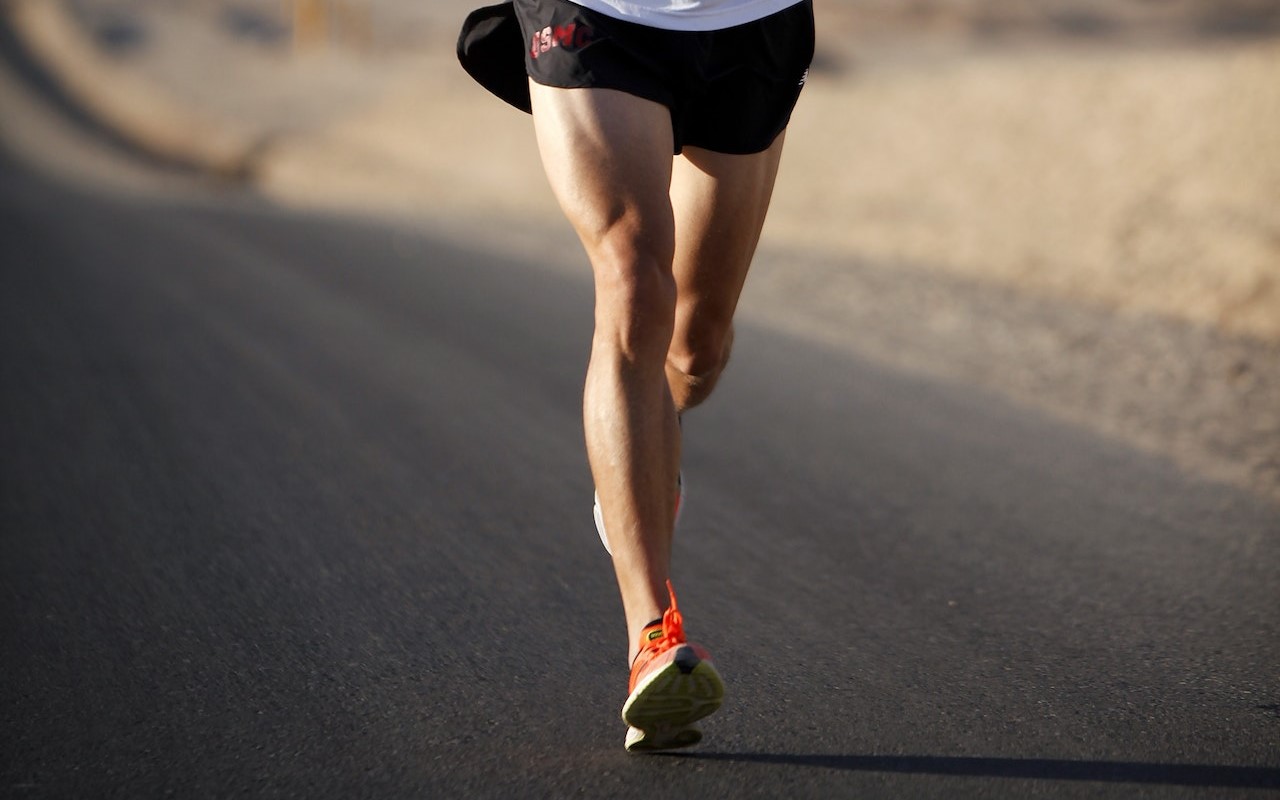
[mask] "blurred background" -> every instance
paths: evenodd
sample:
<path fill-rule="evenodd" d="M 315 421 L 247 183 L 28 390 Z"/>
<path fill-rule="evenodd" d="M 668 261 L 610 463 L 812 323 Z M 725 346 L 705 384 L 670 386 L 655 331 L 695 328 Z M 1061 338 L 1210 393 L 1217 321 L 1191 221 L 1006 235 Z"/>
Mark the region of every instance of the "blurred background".
<path fill-rule="evenodd" d="M 0 0 L 0 617 L 6 750 L 0 792 L 23 797 L 652 797 L 655 780 L 694 797 L 1222 797 L 1280 787 L 1280 583 L 1280 0 L 817 0 L 817 58 L 789 130 L 774 206 L 738 312 L 737 349 L 720 392 L 684 426 L 690 506 L 675 548 L 680 599 L 735 687 L 698 758 L 627 759 L 616 709 L 626 672 L 615 581 L 591 523 L 579 401 L 591 330 L 590 266 L 547 190 L 529 118 L 487 94 L 458 67 L 453 47 L 470 0 Z"/>
<path fill-rule="evenodd" d="M 1280 4 L 1272 0 L 1051 0 L 1033 3 L 1010 0 L 818 0 L 820 44 L 813 82 L 798 113 L 771 234 L 789 241 L 911 263 L 1157 311 L 1263 338 L 1280 338 Z M 259 178 L 267 188 L 291 197 L 301 181 L 335 203 L 377 189 L 379 202 L 413 211 L 495 207 L 522 213 L 548 213 L 524 120 L 473 87 L 451 61 L 458 24 L 474 3 L 447 0 L 39 0 L 48 10 L 62 6 L 103 57 L 172 102 L 285 151 L 289 137 L 334 145 L 333 164 L 260 153 Z"/>
<path fill-rule="evenodd" d="M 794 118 L 766 240 L 745 308 L 779 325 L 857 348 L 900 365 L 963 376 L 1217 474 L 1275 493 L 1280 477 L 1280 1 L 1262 0 L 817 0 L 819 47 L 811 79 Z M 6 10 L 22 46 L 99 119 L 139 148 L 248 186 L 280 204 L 396 218 L 515 251 L 548 250 L 565 243 L 563 224 L 545 186 L 527 118 L 484 93 L 457 68 L 453 50 L 460 21 L 474 2 L 440 0 L 7 0 Z M 581 262 L 567 257 L 565 267 L 581 274 Z"/>

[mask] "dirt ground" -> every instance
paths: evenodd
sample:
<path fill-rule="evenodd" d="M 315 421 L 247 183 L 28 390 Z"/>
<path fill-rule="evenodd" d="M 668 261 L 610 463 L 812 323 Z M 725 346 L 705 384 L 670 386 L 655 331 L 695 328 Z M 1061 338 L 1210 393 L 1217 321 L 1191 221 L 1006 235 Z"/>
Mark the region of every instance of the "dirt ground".
<path fill-rule="evenodd" d="M 1280 46 L 1270 42 L 1244 48 L 1177 47 L 1119 52 L 1092 49 L 966 54 L 908 67 L 855 69 L 847 76 L 815 81 L 794 129 L 795 151 L 787 155 L 791 179 L 778 197 L 775 235 L 884 262 L 903 262 L 1123 307 L 1153 311 L 1273 340 L 1280 337 Z"/>
<path fill-rule="evenodd" d="M 1096 3 L 1060 0 L 1035 5 L 1007 2 L 819 2 L 820 56 L 794 121 L 768 234 L 774 242 L 987 280 L 1120 308 L 1154 312 L 1269 341 L 1280 341 L 1280 35 L 1280 13 L 1273 2 Z M 350 165 L 344 186 L 376 182 L 386 196 L 389 179 L 371 164 L 390 151 L 412 168 L 389 194 L 419 210 L 441 205 L 439 186 L 449 187 L 448 214 L 465 209 L 554 218 L 530 141 L 527 121 L 459 78 L 450 61 L 454 24 L 470 4 L 449 0 L 418 21 L 420 37 L 402 30 L 387 48 L 419 65 L 396 90 L 310 143 L 316 149 L 335 144 L 333 159 Z M 323 178 L 297 180 L 305 160 L 293 153 L 274 163 L 267 183 L 323 191 Z"/>
<path fill-rule="evenodd" d="M 941 375 L 964 378 L 1163 453 L 1191 467 L 1280 496 L 1280 5 L 1272 0 L 815 0 L 819 29 L 818 58 L 792 123 L 779 186 L 744 308 L 783 326 Z M 264 137 L 256 187 L 283 204 L 391 214 L 499 247 L 535 250 L 567 232 L 545 185 L 528 118 L 489 96 L 461 73 L 452 54 L 458 25 L 473 0 L 338 0 L 328 45 L 297 46 L 282 0 L 73 0 L 101 46 L 160 90 Z"/>
<path fill-rule="evenodd" d="M 820 53 L 794 122 L 768 236 L 795 246 L 989 280 L 1121 308 L 1154 312 L 1269 341 L 1280 341 L 1280 6 L 1269 0 L 1047 0 L 1033 4 L 1011 0 L 817 0 Z M 356 196 L 449 215 L 463 209 L 541 217 L 550 211 L 525 120 L 471 85 L 451 61 L 457 26 L 471 0 L 330 0 L 329 47 L 300 50 L 290 38 L 289 2 L 274 0 L 74 0 L 123 61 L 135 60 L 176 96 L 268 130 L 277 146 L 264 171 L 264 186 L 282 196 Z M 308 160 L 318 156 L 333 164 L 320 174 Z"/>

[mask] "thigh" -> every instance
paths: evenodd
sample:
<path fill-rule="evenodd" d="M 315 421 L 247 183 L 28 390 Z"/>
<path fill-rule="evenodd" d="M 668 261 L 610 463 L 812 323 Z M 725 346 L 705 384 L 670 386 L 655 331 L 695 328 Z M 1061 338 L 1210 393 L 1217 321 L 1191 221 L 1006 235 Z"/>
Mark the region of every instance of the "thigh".
<path fill-rule="evenodd" d="M 660 104 L 615 90 L 588 88 L 562 89 L 529 82 L 539 151 L 553 192 L 598 269 L 598 251 L 623 237 L 650 248 L 669 265 L 674 237 L 670 196 L 672 137 L 669 112 Z"/>
<path fill-rule="evenodd" d="M 689 147 L 674 165 L 670 194 L 676 222 L 676 247 L 673 265 L 678 293 L 675 334 L 671 354 L 674 360 L 692 360 L 711 351 L 714 356 L 727 337 L 768 210 L 785 136 L 783 133 L 765 151 L 748 155 L 731 155 Z"/>

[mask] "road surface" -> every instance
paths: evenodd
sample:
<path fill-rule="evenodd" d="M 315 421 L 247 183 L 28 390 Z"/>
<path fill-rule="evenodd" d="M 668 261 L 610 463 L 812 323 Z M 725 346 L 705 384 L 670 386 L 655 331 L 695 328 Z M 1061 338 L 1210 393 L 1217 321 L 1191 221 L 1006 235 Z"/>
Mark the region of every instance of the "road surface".
<path fill-rule="evenodd" d="M 642 758 L 622 752 L 626 644 L 610 568 L 593 530 L 578 407 L 590 325 L 590 286 L 557 271 L 374 222 L 288 213 L 234 190 L 125 195 L 58 182 L 9 155 L 0 158 L 0 573 L 4 796 L 11 797 L 1143 797 L 1259 796 L 1280 790 L 1280 517 L 1275 507 L 1240 491 L 1199 481 L 1157 460 L 961 385 L 930 382 L 746 322 L 718 397 L 686 420 L 688 497 L 674 575 L 689 630 L 716 654 L 730 694 L 697 750 Z"/>

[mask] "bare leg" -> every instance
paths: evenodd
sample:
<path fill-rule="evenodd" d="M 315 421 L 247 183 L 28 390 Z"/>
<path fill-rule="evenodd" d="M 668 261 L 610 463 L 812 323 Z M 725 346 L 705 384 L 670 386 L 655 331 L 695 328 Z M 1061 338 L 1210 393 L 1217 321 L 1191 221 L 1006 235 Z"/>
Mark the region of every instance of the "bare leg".
<path fill-rule="evenodd" d="M 727 360 L 732 340 L 732 319 L 766 214 L 782 148 L 782 136 L 764 153 L 735 157 L 689 147 L 673 167 L 670 116 L 664 107 L 617 91 L 588 89 L 557 90 L 531 83 L 535 128 L 551 188 L 583 243 L 592 265 L 596 289 L 595 330 L 584 396 L 584 425 L 588 455 L 610 541 L 627 623 L 631 658 L 643 626 L 660 616 L 666 604 L 665 582 L 670 572 L 675 483 L 680 457 L 680 436 L 675 414 L 707 398 Z"/>
<path fill-rule="evenodd" d="M 673 338 L 667 358 L 666 372 L 676 408 L 683 412 L 708 398 L 727 362 L 732 347 L 734 314 L 765 220 L 781 156 L 785 133 L 763 152 L 750 155 L 728 155 L 690 147 L 676 160 L 670 193 L 676 226 L 676 249 L 672 268 L 677 285 L 677 305 Z"/>
<path fill-rule="evenodd" d="M 670 195 L 672 141 L 669 114 L 663 106 L 613 90 L 548 88 L 531 82 L 535 126 L 542 158 L 553 192 L 584 245 L 593 269 L 596 293 L 595 328 L 584 396 L 584 425 L 588 457 L 610 541 L 633 657 L 641 629 L 661 614 L 667 603 L 665 584 L 670 571 L 675 486 L 680 447 L 675 408 L 664 372 L 676 310 L 676 284 L 671 272 L 676 240 Z"/>

